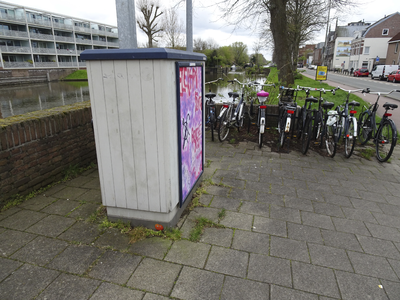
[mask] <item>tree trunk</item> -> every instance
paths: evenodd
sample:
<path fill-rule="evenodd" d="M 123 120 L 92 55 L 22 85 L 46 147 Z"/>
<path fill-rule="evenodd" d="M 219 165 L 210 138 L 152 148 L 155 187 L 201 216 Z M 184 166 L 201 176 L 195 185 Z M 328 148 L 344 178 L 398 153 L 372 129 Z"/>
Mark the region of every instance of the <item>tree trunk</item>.
<path fill-rule="evenodd" d="M 294 84 L 294 80 L 292 68 L 292 61 L 290 56 L 290 52 L 289 45 L 287 37 L 287 28 L 286 5 L 288 0 L 269 0 L 269 10 L 271 19 L 270 26 L 271 31 L 273 36 L 275 47 L 276 61 L 278 72 L 279 70 L 278 77 L 279 81 L 283 83 L 286 87 L 287 86 Z"/>

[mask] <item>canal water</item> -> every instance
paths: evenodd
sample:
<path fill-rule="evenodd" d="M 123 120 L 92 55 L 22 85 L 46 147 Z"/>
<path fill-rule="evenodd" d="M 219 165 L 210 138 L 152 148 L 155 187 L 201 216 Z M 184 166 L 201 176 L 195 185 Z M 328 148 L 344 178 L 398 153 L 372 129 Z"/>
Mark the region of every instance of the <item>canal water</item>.
<path fill-rule="evenodd" d="M 47 83 L 40 83 L 28 85 L 16 86 L 4 86 L 0 88 L 0 119 L 35 111 L 47 109 L 90 100 L 88 82 L 49 82 Z M 265 77 L 256 77 L 248 78 L 244 73 L 232 72 L 226 75 L 218 74 L 206 74 L 205 82 L 214 80 L 221 77 L 225 80 L 216 84 L 210 84 L 205 86 L 205 93 L 210 91 L 217 94 L 216 102 L 221 102 L 229 100 L 228 92 L 237 90 L 240 94 L 240 86 L 236 84 L 228 84 L 227 81 L 236 78 L 241 82 L 246 82 L 253 81 L 264 82 Z"/>
<path fill-rule="evenodd" d="M 87 82 L 48 82 L 17 86 L 2 86 L 0 89 L 0 118 L 5 118 L 30 112 L 47 109 L 90 100 L 88 84 Z"/>

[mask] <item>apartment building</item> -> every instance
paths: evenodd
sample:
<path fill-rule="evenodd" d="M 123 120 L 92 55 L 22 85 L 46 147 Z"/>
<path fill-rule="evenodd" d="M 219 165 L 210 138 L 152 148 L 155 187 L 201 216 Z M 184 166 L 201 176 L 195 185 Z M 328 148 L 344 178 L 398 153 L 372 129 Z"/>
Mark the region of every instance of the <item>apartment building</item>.
<path fill-rule="evenodd" d="M 85 62 L 80 60 L 80 53 L 87 49 L 115 49 L 119 47 L 117 27 L 68 16 L 16 5 L 0 1 L 0 50 L 1 68 L 6 69 L 45 68 L 80 68 L 85 67 Z"/>

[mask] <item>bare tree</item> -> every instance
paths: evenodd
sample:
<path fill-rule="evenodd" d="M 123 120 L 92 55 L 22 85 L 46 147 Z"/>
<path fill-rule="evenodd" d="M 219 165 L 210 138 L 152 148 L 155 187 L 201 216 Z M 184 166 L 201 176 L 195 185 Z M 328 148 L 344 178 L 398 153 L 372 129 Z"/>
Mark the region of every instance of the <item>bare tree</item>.
<path fill-rule="evenodd" d="M 137 16 L 137 22 L 140 29 L 147 35 L 148 39 L 148 47 L 151 48 L 153 47 L 153 42 L 159 42 L 156 38 L 160 38 L 160 34 L 163 30 L 163 26 L 156 21 L 163 13 L 160 9 L 160 7 L 157 0 L 139 0 L 137 3 L 137 8 L 142 13 Z"/>
<path fill-rule="evenodd" d="M 164 39 L 167 47 L 176 48 L 182 47 L 185 45 L 185 41 L 184 36 L 185 36 L 184 23 L 179 20 L 177 11 L 173 8 L 169 8 L 165 13 L 163 26 L 164 30 Z"/>

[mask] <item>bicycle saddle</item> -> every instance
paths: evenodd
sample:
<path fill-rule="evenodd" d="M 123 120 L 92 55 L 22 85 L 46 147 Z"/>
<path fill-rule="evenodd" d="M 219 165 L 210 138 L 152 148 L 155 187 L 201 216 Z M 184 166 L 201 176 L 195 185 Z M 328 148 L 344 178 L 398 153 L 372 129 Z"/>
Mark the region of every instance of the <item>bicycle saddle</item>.
<path fill-rule="evenodd" d="M 398 107 L 398 105 L 394 104 L 386 103 L 382 106 L 385 108 L 390 108 L 394 109 Z"/>
<path fill-rule="evenodd" d="M 360 103 L 356 102 L 357 101 L 353 101 L 349 103 L 349 105 L 354 106 L 360 106 Z"/>
<path fill-rule="evenodd" d="M 212 99 L 212 98 L 216 97 L 216 94 L 214 93 L 209 93 L 205 94 L 205 97 Z"/>
<path fill-rule="evenodd" d="M 323 108 L 325 109 L 329 109 L 333 108 L 334 104 L 333 102 L 324 102 L 322 105 Z"/>
<path fill-rule="evenodd" d="M 307 102 L 311 102 L 316 103 L 318 102 L 318 99 L 314 97 L 308 97 L 304 100 Z"/>
<path fill-rule="evenodd" d="M 240 96 L 239 95 L 239 94 L 235 92 L 228 92 L 229 97 L 233 97 L 234 99 Z"/>
<path fill-rule="evenodd" d="M 269 93 L 262 90 L 263 91 L 261 91 L 257 93 L 257 97 L 268 97 L 269 95 Z"/>

